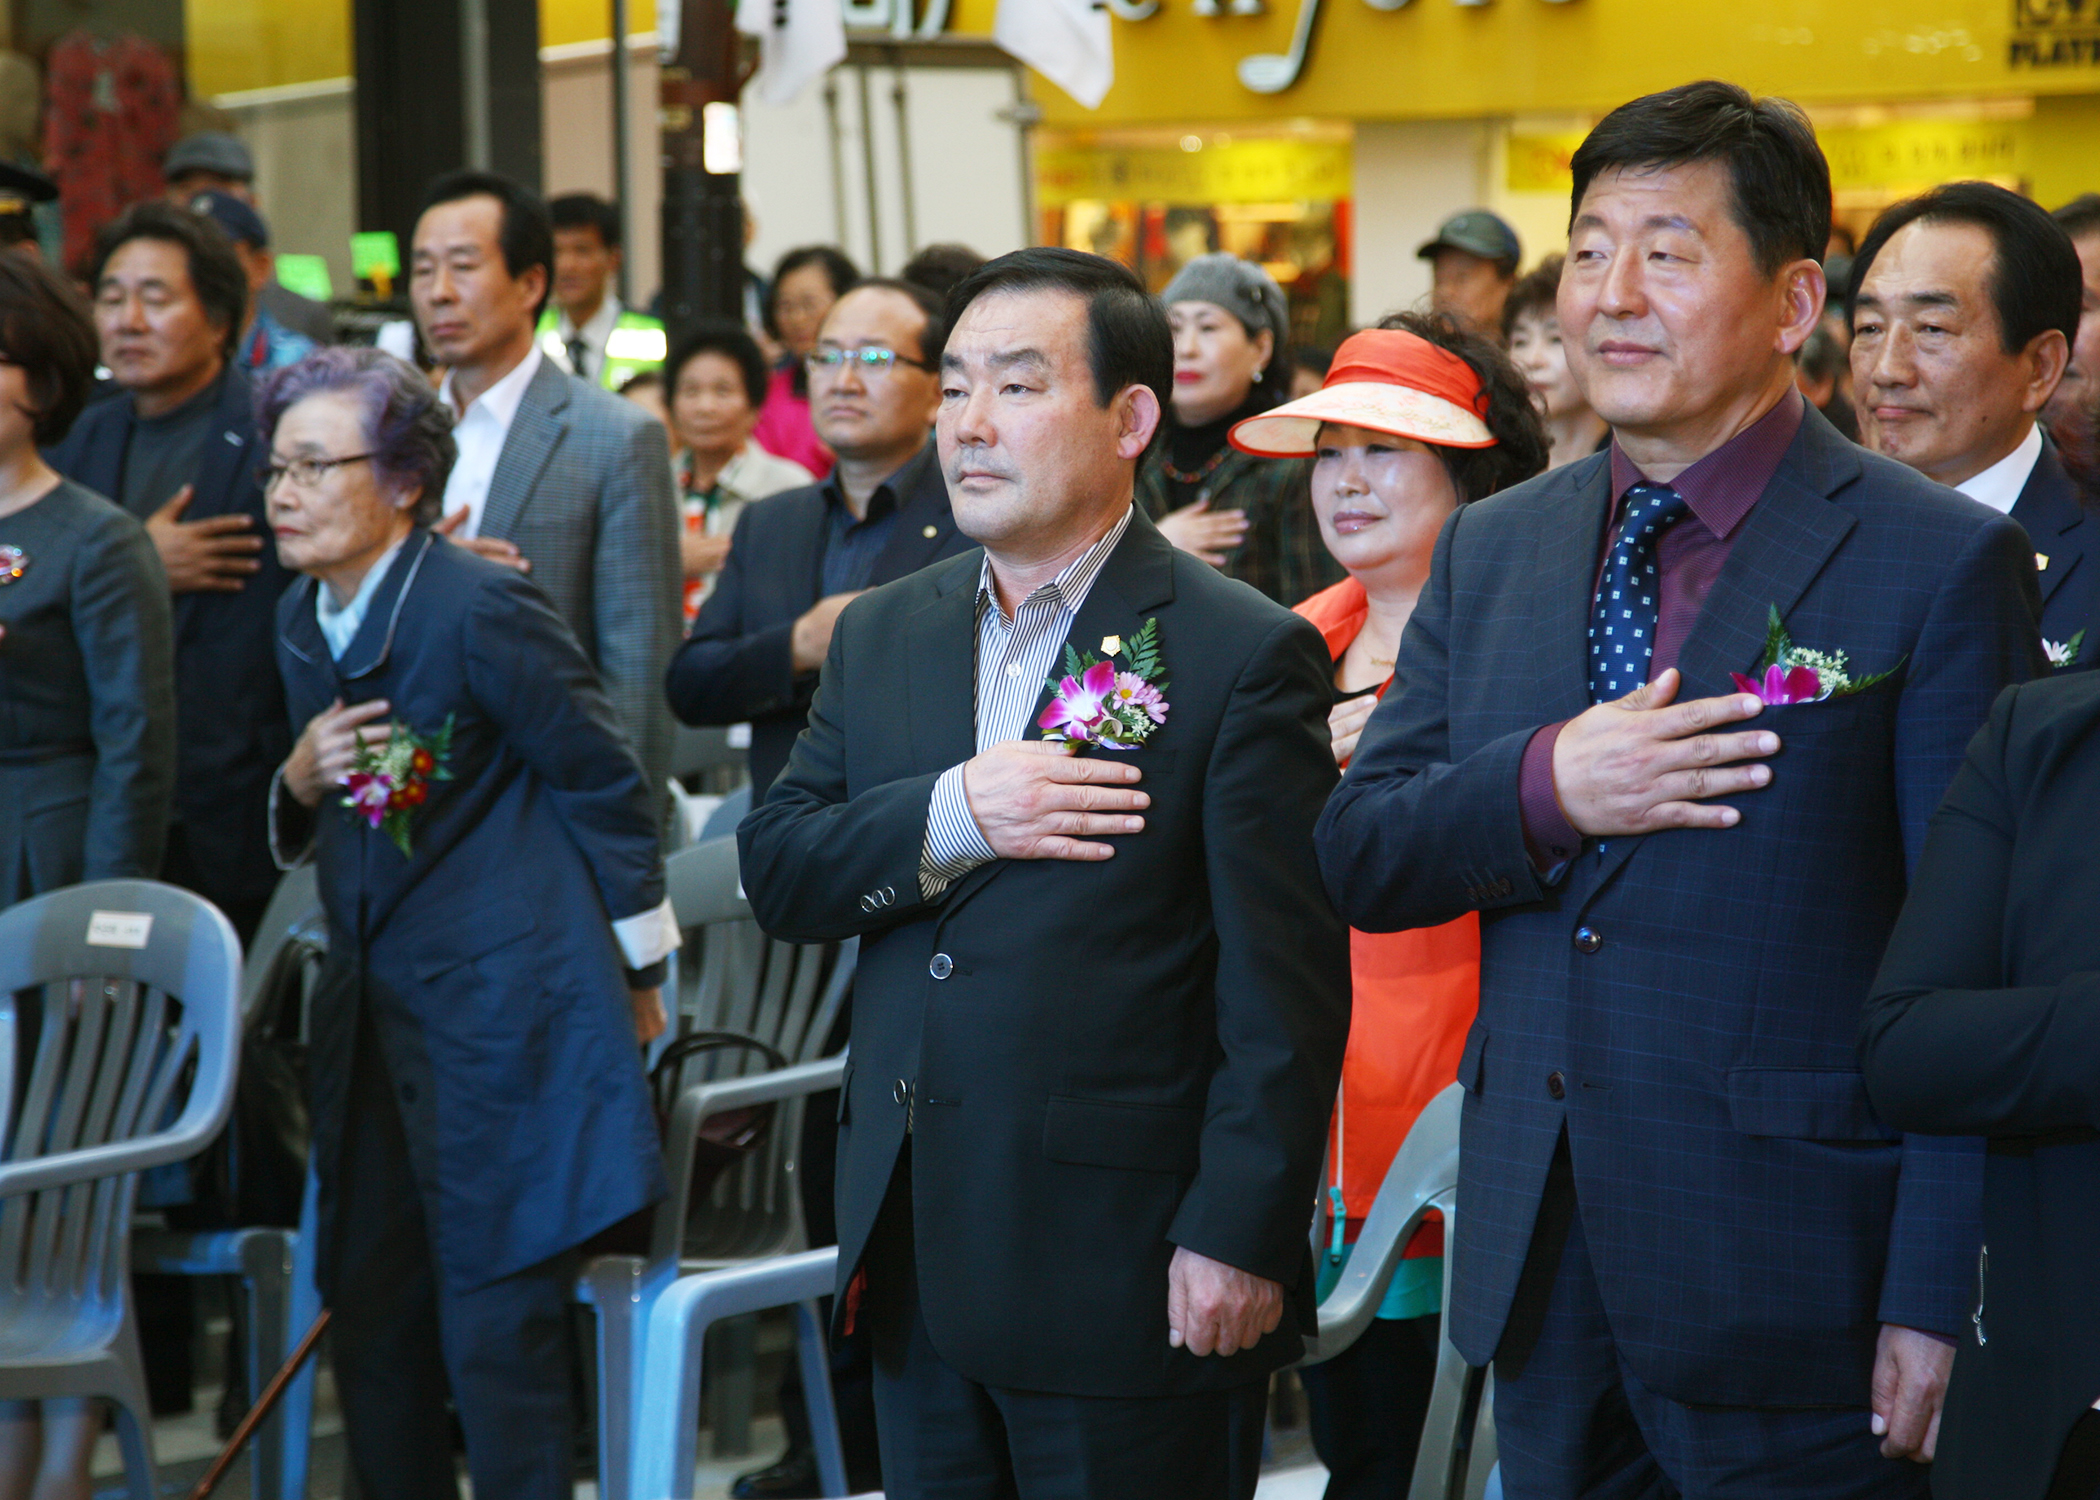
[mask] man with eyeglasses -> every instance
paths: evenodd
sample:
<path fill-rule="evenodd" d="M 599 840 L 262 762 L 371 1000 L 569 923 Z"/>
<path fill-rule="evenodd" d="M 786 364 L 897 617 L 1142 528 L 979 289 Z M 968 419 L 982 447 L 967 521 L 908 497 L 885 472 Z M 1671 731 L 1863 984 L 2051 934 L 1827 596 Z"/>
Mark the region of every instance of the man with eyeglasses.
<path fill-rule="evenodd" d="M 813 422 L 838 461 L 827 480 L 751 503 L 737 521 L 727 562 L 666 678 L 672 709 L 688 724 L 751 723 L 749 763 L 754 803 L 763 801 L 803 727 L 839 613 L 857 595 L 973 546 L 956 528 L 930 429 L 941 397 L 937 366 L 946 333 L 942 304 L 931 291 L 899 280 L 863 280 L 831 306 L 806 363 Z M 834 1356 L 833 1379 L 852 1489 L 878 1489 L 871 1376 L 863 1351 L 849 1344 Z M 779 1405 L 790 1427 L 789 1452 L 776 1464 L 739 1479 L 730 1492 L 741 1500 L 779 1500 L 820 1494 L 795 1365 L 789 1362 Z M 804 1129 L 801 1188 L 812 1245 L 832 1244 L 836 1095 L 826 1094 L 810 1102 Z M 842 1045 L 846 1016 L 834 1034 Z"/>
<path fill-rule="evenodd" d="M 697 725 L 751 724 L 750 770 L 754 801 L 762 801 L 801 730 L 838 614 L 854 596 L 970 546 L 956 531 L 929 432 L 939 400 L 937 361 L 945 336 L 941 304 L 931 291 L 899 280 L 863 281 L 832 305 L 807 360 L 812 417 L 819 435 L 837 456 L 835 471 L 820 484 L 785 492 L 747 507 L 735 528 L 727 564 L 666 677 L 671 706 L 682 721 Z"/>

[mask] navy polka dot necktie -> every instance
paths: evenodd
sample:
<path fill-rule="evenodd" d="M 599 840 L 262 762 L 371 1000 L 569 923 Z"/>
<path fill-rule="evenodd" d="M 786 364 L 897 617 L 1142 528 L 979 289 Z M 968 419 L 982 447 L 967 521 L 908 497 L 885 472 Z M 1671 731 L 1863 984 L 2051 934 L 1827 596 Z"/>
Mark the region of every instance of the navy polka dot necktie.
<path fill-rule="evenodd" d="M 1608 556 L 1593 605 L 1589 629 L 1589 690 L 1593 704 L 1617 700 L 1647 682 L 1659 615 L 1658 547 L 1662 534 L 1689 511 L 1685 499 L 1669 486 L 1643 482 L 1628 489 L 1623 518 Z"/>

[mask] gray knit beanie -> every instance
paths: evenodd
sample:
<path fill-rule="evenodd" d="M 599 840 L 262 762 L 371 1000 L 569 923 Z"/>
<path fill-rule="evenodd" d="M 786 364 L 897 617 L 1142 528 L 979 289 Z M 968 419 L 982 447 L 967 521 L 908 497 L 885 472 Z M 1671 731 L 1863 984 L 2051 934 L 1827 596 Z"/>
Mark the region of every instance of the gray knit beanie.
<path fill-rule="evenodd" d="M 1271 332 L 1279 355 L 1287 342 L 1289 322 L 1285 296 L 1275 280 L 1259 266 L 1221 251 L 1200 256 L 1185 263 L 1160 296 L 1163 304 L 1170 307 L 1177 302 L 1198 301 L 1216 304 L 1233 313 L 1246 329 L 1250 338 L 1266 327 Z"/>

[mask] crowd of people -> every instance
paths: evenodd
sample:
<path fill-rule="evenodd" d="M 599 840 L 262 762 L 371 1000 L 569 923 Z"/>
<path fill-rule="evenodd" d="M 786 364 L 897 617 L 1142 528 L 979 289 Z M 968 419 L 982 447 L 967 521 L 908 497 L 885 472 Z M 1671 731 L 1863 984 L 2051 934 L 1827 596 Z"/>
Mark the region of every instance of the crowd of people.
<path fill-rule="evenodd" d="M 282 870 L 313 861 L 330 932 L 309 1057 L 323 1289 L 351 1464 L 370 1495 L 454 1495 L 453 1410 L 478 1494 L 569 1495 L 578 1441 L 568 1298 L 582 1246 L 665 1191 L 640 1050 L 669 1025 L 661 985 L 681 936 L 663 884 L 674 724 L 750 726 L 741 879 L 763 927 L 795 942 L 859 941 L 843 1091 L 809 1111 L 800 1177 L 812 1239 L 841 1246 L 832 1371 L 853 1484 L 905 1497 L 1251 1496 L 1271 1375 L 1298 1360 L 1404 1138 L 1439 1092 L 1464 1088 L 1458 1226 L 1421 1225 L 1364 1337 L 1301 1375 L 1331 1500 L 1407 1495 L 1442 1341 L 1492 1369 L 1503 1494 L 1523 1500 L 1643 1495 L 2088 1500 L 2100 1495 L 2100 1301 L 2084 1263 L 2100 1169 L 2100 1102 L 2079 1040 L 2095 988 L 2083 822 L 2100 716 L 2100 542 L 2100 195 L 2054 212 L 1989 182 L 1954 182 L 1888 208 L 1855 246 L 1833 232 L 1828 166 L 1797 108 L 1707 81 L 1623 104 L 1575 152 L 1568 246 L 1527 270 L 1509 224 L 1469 208 L 1420 247 L 1433 291 L 1328 350 L 1292 349 L 1284 292 L 1259 264 L 1197 254 L 1155 295 L 1126 267 L 1072 250 L 930 247 L 888 278 L 823 245 L 791 250 L 754 289 L 752 317 L 674 329 L 618 300 L 619 214 L 466 170 L 432 183 L 409 250 L 416 359 L 347 345 L 277 283 L 240 143 L 200 136 L 170 156 L 171 195 L 107 224 L 78 287 L 20 247 L 0 260 L 0 905 L 88 879 L 158 877 L 208 897 L 252 940 Z M 85 1496 L 91 1405 L 0 1407 L 0 1496 Z M 182 1290 L 141 1278 L 135 1296 L 160 1388 L 187 1386 Z M 788 1452 L 732 1491 L 769 1500 L 819 1493 L 792 1364 Z"/>

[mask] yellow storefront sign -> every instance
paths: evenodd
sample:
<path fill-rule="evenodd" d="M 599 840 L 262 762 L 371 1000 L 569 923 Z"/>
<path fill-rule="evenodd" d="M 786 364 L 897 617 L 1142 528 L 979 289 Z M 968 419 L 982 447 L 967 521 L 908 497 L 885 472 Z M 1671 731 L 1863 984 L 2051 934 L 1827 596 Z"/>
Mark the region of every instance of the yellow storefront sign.
<path fill-rule="evenodd" d="M 1216 144 L 1191 135 L 1194 151 L 1181 147 L 1047 146 L 1036 154 L 1037 201 L 1047 208 L 1084 200 L 1225 204 L 1340 200 L 1350 196 L 1351 162 L 1348 142 L 1265 139 Z"/>

